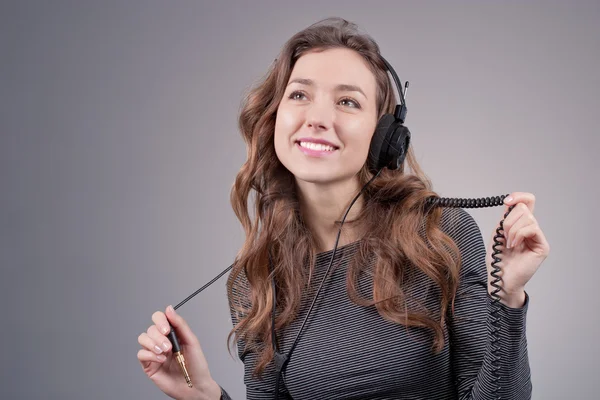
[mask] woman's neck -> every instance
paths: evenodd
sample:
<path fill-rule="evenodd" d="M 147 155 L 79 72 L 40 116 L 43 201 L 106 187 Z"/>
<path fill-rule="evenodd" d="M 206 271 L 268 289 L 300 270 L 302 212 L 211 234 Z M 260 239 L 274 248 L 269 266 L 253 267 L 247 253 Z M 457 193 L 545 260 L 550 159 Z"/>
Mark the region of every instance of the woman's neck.
<path fill-rule="evenodd" d="M 341 220 L 352 200 L 359 191 L 358 179 L 341 182 L 322 184 L 297 180 L 297 184 L 301 213 L 305 223 L 317 241 L 319 252 L 331 250 L 335 244 Z M 346 218 L 337 247 L 356 241 L 359 237 L 351 222 L 361 210 L 363 205 L 361 196 L 356 200 Z"/>

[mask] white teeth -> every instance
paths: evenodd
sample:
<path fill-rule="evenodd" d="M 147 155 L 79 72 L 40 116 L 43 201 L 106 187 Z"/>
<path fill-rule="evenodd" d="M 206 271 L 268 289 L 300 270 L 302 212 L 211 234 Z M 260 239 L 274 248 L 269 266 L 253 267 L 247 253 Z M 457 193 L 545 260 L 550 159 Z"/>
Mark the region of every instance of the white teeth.
<path fill-rule="evenodd" d="M 313 150 L 322 151 L 335 151 L 334 147 L 322 144 L 309 142 L 300 142 L 300 146 Z"/>

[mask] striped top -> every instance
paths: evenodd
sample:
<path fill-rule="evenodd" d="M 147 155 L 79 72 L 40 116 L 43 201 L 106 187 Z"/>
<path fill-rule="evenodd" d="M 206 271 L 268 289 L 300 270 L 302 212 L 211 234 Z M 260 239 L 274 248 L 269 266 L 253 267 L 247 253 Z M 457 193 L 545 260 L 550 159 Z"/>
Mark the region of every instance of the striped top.
<path fill-rule="evenodd" d="M 471 215 L 461 208 L 443 208 L 440 228 L 452 237 L 461 252 L 462 262 L 454 316 L 448 313 L 447 325 L 444 329 L 445 343 L 443 350 L 435 356 L 431 350 L 431 332 L 422 328 L 410 328 L 384 320 L 374 306 L 366 307 L 354 305 L 347 296 L 345 267 L 349 264 L 354 250 L 358 248 L 357 241 L 337 248 L 333 271 L 325 283 L 292 355 L 280 387 L 280 399 L 437 399 L 493 399 L 494 377 L 492 373 L 491 352 L 491 297 L 487 290 L 486 250 L 481 232 Z M 530 298 L 526 293 L 526 300 L 523 308 L 512 308 L 500 303 L 500 394 L 502 399 L 530 399 L 532 389 L 526 337 L 526 314 Z M 244 379 L 248 399 L 273 399 L 276 376 L 272 363 L 268 365 L 261 379 L 252 378 L 252 371 L 257 360 L 254 353 L 242 354 L 243 346 L 238 342 L 238 354 L 244 363 Z M 305 296 L 298 318 L 286 328 L 277 332 L 281 352 L 287 355 L 312 300 L 312 296 Z M 426 275 L 422 273 L 415 281 L 415 290 L 410 295 L 418 297 L 428 309 L 439 309 L 439 293 Z M 316 254 L 313 296 L 327 269 L 333 250 Z M 359 280 L 360 294 L 371 293 L 373 282 L 369 274 L 361 274 Z M 232 323 L 236 325 L 238 318 L 231 308 Z M 222 388 L 222 399 L 231 399 Z"/>

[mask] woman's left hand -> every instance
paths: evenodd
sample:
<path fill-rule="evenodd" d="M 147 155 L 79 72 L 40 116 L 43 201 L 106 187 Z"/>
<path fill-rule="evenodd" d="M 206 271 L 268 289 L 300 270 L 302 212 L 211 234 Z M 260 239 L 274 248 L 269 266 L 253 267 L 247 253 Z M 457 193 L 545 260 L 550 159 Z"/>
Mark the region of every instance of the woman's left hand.
<path fill-rule="evenodd" d="M 524 306 L 525 296 L 524 286 L 531 278 L 549 254 L 550 247 L 533 214 L 535 203 L 535 197 L 532 193 L 520 192 L 514 192 L 503 201 L 506 206 L 502 215 L 503 216 L 511 205 L 515 206 L 505 220 L 503 224 L 503 234 L 507 241 L 496 248 L 503 252 L 498 256 L 501 260 L 497 264 L 502 270 L 498 275 L 503 279 L 499 283 L 503 290 L 497 293 L 504 304 L 510 307 L 517 308 Z M 489 274 L 493 271 L 491 264 L 493 260 L 492 256 L 494 241 L 494 237 L 499 226 L 499 223 L 493 233 L 487 252 L 486 260 L 488 275 L 488 290 L 490 294 L 496 289 L 490 284 L 495 278 Z"/>

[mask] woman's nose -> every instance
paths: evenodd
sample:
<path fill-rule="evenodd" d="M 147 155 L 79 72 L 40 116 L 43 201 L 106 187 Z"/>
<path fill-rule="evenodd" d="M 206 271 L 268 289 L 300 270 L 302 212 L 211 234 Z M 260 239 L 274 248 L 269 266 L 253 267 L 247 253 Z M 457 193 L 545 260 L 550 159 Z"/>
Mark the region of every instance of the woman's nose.
<path fill-rule="evenodd" d="M 334 110 L 329 106 L 325 104 L 320 103 L 312 103 L 309 107 L 306 113 L 306 125 L 309 127 L 320 130 L 325 130 L 330 129 L 333 123 L 333 118 Z"/>

